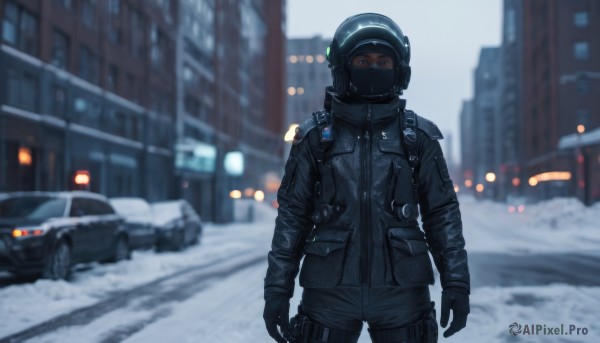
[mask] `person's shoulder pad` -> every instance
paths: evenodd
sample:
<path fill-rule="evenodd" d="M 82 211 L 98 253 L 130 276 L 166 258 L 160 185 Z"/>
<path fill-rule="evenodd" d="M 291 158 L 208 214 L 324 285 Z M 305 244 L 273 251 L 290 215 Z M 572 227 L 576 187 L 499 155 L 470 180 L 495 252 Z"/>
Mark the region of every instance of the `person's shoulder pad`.
<path fill-rule="evenodd" d="M 320 117 L 324 117 L 328 119 L 325 120 L 330 120 L 330 113 L 324 110 L 313 113 L 312 115 L 296 128 L 295 134 L 292 142 L 294 145 L 298 144 L 305 138 L 306 138 L 313 129 L 325 124 L 325 122 L 319 121 Z"/>
<path fill-rule="evenodd" d="M 421 116 L 417 115 L 417 124 L 418 128 L 426 134 L 430 139 L 435 140 L 440 140 L 444 138 L 441 132 L 435 123 Z"/>

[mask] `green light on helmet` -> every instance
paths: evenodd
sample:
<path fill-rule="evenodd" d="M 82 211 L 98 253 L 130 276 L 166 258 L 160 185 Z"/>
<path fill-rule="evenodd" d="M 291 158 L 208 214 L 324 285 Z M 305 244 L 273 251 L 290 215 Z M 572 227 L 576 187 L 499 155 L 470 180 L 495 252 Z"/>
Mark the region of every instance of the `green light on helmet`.
<path fill-rule="evenodd" d="M 329 61 L 330 58 L 330 47 L 328 46 L 326 50 L 326 56 Z"/>

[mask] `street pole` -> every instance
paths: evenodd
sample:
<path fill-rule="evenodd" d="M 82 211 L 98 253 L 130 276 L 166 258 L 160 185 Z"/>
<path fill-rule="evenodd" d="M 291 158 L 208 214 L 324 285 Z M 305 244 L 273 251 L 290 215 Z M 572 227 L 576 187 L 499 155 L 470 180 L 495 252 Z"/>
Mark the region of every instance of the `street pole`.
<path fill-rule="evenodd" d="M 584 164 L 584 157 L 581 146 L 581 136 L 585 131 L 585 126 L 581 124 L 577 126 L 577 138 L 576 153 L 577 171 L 576 169 L 577 177 L 577 186 L 576 196 L 583 202 L 587 205 L 586 200 L 586 188 Z"/>

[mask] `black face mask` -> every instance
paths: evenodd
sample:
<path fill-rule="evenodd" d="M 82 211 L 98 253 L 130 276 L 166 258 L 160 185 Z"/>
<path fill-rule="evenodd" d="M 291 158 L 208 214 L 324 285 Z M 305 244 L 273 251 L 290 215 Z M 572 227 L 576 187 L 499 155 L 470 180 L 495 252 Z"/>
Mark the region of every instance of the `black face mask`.
<path fill-rule="evenodd" d="M 350 83 L 356 88 L 354 92 L 357 96 L 368 98 L 381 98 L 387 95 L 389 96 L 394 85 L 396 70 L 384 69 L 373 66 L 369 68 L 358 68 L 350 67 Z"/>

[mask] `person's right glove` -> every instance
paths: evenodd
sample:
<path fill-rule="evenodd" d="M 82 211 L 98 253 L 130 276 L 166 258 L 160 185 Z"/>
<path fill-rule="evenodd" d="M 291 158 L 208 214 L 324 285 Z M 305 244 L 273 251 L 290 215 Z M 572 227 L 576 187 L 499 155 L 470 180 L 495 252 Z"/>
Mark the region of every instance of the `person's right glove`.
<path fill-rule="evenodd" d="M 453 313 L 453 318 L 449 328 L 442 334 L 446 338 L 463 329 L 466 325 L 467 317 L 470 312 L 469 298 L 469 294 L 468 290 L 461 287 L 448 287 L 442 291 L 441 312 L 440 325 L 445 328 L 447 326 L 451 309 Z"/>
<path fill-rule="evenodd" d="M 287 343 L 287 340 L 283 337 L 289 337 L 289 309 L 290 305 L 289 298 L 282 296 L 273 296 L 266 299 L 263 315 L 267 330 L 270 336 L 279 343 Z M 281 327 L 281 335 L 278 330 L 277 326 Z"/>

